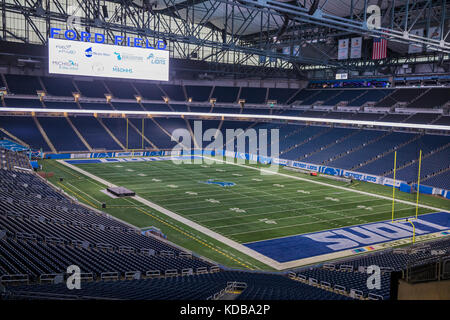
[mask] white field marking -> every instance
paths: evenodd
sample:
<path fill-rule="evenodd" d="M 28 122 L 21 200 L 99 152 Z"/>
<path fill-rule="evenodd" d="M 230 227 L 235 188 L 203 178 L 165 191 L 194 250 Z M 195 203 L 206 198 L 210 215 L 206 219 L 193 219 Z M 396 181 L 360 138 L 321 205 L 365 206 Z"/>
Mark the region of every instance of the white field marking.
<path fill-rule="evenodd" d="M 293 210 L 294 209 L 286 210 L 274 211 L 266 213 L 249 214 L 245 216 L 247 217 L 258 216 L 264 215 L 275 214 L 286 212 L 290 212 L 291 211 L 296 213 L 302 211 L 300 210 L 309 209 L 314 209 L 310 207 L 309 208 L 305 208 Z M 277 220 L 285 219 L 298 218 L 304 218 L 318 216 L 328 214 L 330 214 L 330 212 L 317 212 L 315 213 L 298 215 L 298 214 L 295 216 L 279 218 L 274 218 Z M 224 217 L 212 219 L 204 220 L 197 220 L 200 222 L 209 222 L 219 220 L 223 220 L 235 218 L 232 216 L 230 217 Z M 332 211 L 333 213 L 346 212 L 350 212 L 359 209 L 353 208 L 355 209 L 345 209 L 336 211 Z M 385 203 L 387 204 L 383 204 L 372 206 L 375 207 L 391 206 L 391 204 Z M 200 214 L 192 214 L 196 216 Z M 218 214 L 222 211 L 217 211 Z M 190 217 L 192 215 L 186 215 Z M 250 208 L 249 210 L 253 209 L 254 208 Z M 209 213 L 210 214 L 213 212 Z"/>
<path fill-rule="evenodd" d="M 348 216 L 339 213 L 344 212 L 350 211 L 356 209 L 347 209 L 335 211 L 327 209 L 325 207 L 332 206 L 336 205 L 332 205 L 317 207 L 307 205 L 309 206 L 304 209 L 313 209 L 323 211 L 315 214 L 304 215 L 304 217 L 309 217 L 318 220 L 318 222 L 322 222 L 336 225 L 337 226 L 341 226 L 332 222 L 332 219 L 321 219 L 315 216 L 318 215 L 322 215 L 326 214 L 331 215 L 337 215 L 348 219 L 355 220 L 359 221 L 363 223 L 369 222 L 358 218 L 362 216 Z M 291 217 L 281 218 L 276 218 L 275 220 L 293 219 L 297 219 L 303 216 L 296 215 Z M 406 208 L 402 209 L 397 210 L 399 211 L 404 210 L 410 210 L 413 208 Z M 382 211 L 375 214 L 382 214 L 389 211 Z M 252 224 L 252 222 L 248 222 L 239 224 L 237 225 L 246 224 Z M 357 202 L 346 203 L 344 204 L 360 203 L 359 201 Z M 227 226 L 219 226 L 213 229 L 225 227 Z M 386 203 L 378 206 L 391 205 Z M 379 199 L 368 200 L 371 201 L 379 201 Z M 286 211 L 292 211 L 296 212 L 297 210 L 283 210 Z M 303 204 L 307 204 L 312 202 L 302 202 Z M 204 222 L 204 220 L 196 220 L 199 222 Z M 275 212 L 269 212 L 268 214 L 272 214 Z M 359 197 L 362 195 L 355 195 Z M 356 197 L 354 195 L 350 198 Z M 245 215 L 248 216 L 253 216 L 251 215 Z M 261 213 L 257 215 L 262 215 Z M 229 226 L 231 225 L 226 225 Z"/>
<path fill-rule="evenodd" d="M 246 211 L 246 210 L 238 208 L 230 208 L 229 211 L 233 211 L 237 213 L 245 213 Z"/>
<path fill-rule="evenodd" d="M 250 231 L 236 233 L 228 234 L 229 236 L 233 236 L 242 234 L 246 234 L 258 232 L 262 232 L 268 230 L 272 231 L 271 230 L 287 228 L 307 225 L 314 224 L 331 221 L 336 221 L 344 219 L 348 219 L 351 217 L 341 217 L 337 218 L 318 221 L 296 224 L 289 225 L 266 229 Z M 352 217 L 355 218 L 366 217 L 370 216 L 375 215 L 380 213 L 371 213 L 369 214 L 365 214 Z M 278 238 L 281 238 L 290 237 L 304 234 L 306 233 L 302 233 L 300 234 L 296 234 L 288 236 L 282 236 Z M 272 238 L 270 239 L 266 239 L 254 241 L 253 242 L 265 241 L 267 240 L 278 239 L 276 238 Z M 237 226 L 237 224 L 235 225 L 231 225 L 212 228 L 214 229 L 226 227 L 231 226 Z M 358 224 L 347 226 L 346 224 L 346 228 L 349 227 L 362 225 L 359 222 Z M 328 230 L 333 230 L 334 228 L 330 229 L 316 231 L 318 232 L 322 232 Z M 398 211 L 409 210 L 411 210 L 407 208 L 403 209 L 399 209 Z M 386 212 L 390 212 L 388 211 L 383 211 Z M 247 224 L 249 223 L 245 223 L 243 224 Z"/>
<path fill-rule="evenodd" d="M 168 185 L 167 186 L 167 187 L 172 188 L 178 188 L 178 185 L 170 184 Z"/>
<path fill-rule="evenodd" d="M 152 181 L 155 182 L 161 182 L 162 180 L 154 178 L 152 178 Z"/>
<path fill-rule="evenodd" d="M 216 204 L 221 202 L 220 201 L 213 199 L 207 199 L 204 201 L 212 203 Z"/>
<path fill-rule="evenodd" d="M 192 228 L 197 231 L 206 235 L 232 248 L 277 270 L 281 270 L 285 269 L 282 264 L 262 254 L 226 237 L 203 226 L 177 214 L 139 196 L 132 196 L 133 199 L 179 222 Z M 72 165 L 62 160 L 56 160 L 60 163 L 101 183 L 109 187 L 117 187 L 117 186 L 78 167 Z"/>
<path fill-rule="evenodd" d="M 264 180 L 257 178 L 253 178 L 252 181 L 261 182 Z"/>
<path fill-rule="evenodd" d="M 115 167 L 120 168 L 124 167 L 121 165 L 115 165 Z"/>
<path fill-rule="evenodd" d="M 144 177 L 148 176 L 146 174 L 140 173 L 139 172 L 138 176 Z"/>
<path fill-rule="evenodd" d="M 271 194 L 271 196 L 277 197 L 285 195 L 290 196 L 292 201 L 298 202 L 303 199 L 307 199 L 321 197 L 326 195 L 322 193 L 318 193 L 310 196 L 303 196 L 291 197 L 295 194 L 293 194 L 285 188 L 286 189 L 281 190 L 275 194 Z M 244 186 L 248 189 L 253 191 L 246 191 L 239 192 L 239 196 L 240 195 L 244 196 L 249 195 L 253 197 L 261 197 L 261 193 L 265 195 L 268 195 L 264 188 L 260 188 L 256 189 L 255 186 Z M 224 200 L 230 199 L 234 200 L 236 198 L 234 195 L 230 195 L 230 197 L 227 197 L 227 194 L 220 191 L 216 191 L 212 189 L 208 186 L 198 185 L 199 188 L 205 188 L 205 190 L 208 190 L 208 194 L 218 195 Z M 145 194 L 154 195 L 158 196 L 167 194 L 167 192 L 158 190 L 156 191 L 147 191 L 148 187 L 144 187 L 140 188 L 136 187 L 132 189 L 136 191 L 143 190 Z M 352 194 L 352 197 L 356 197 L 354 193 L 350 193 L 346 191 L 327 193 L 332 195 L 347 194 Z M 187 199 L 189 198 L 177 197 L 177 200 Z M 171 195 L 167 198 L 173 198 Z M 363 195 L 357 195 L 360 197 Z M 284 197 L 279 199 L 285 199 Z M 344 197 L 347 199 L 348 197 Z"/>
<path fill-rule="evenodd" d="M 340 199 L 331 197 L 325 197 L 325 199 L 331 201 L 336 202 L 340 202 Z"/>
<path fill-rule="evenodd" d="M 69 182 L 65 182 L 69 185 L 81 193 L 88 197 L 95 202 L 101 204 L 101 202 L 91 196 L 83 191 L 79 189 L 70 183 Z"/>
<path fill-rule="evenodd" d="M 201 165 L 202 168 L 210 168 L 210 166 L 205 165 Z"/>
<path fill-rule="evenodd" d="M 311 194 L 311 192 L 309 191 L 301 190 L 297 190 L 297 193 L 307 194 Z"/>
<path fill-rule="evenodd" d="M 264 219 L 260 219 L 257 221 L 262 222 L 263 222 L 267 224 L 277 224 L 277 223 L 276 221 L 265 218 Z"/>
<path fill-rule="evenodd" d="M 184 193 L 191 195 L 198 195 L 198 193 L 197 192 L 187 191 Z"/>
<path fill-rule="evenodd" d="M 235 173 L 231 174 L 234 176 L 240 177 L 244 176 L 241 174 Z"/>
<path fill-rule="evenodd" d="M 134 170 L 132 169 L 126 169 L 126 171 L 130 172 L 134 172 Z"/>
<path fill-rule="evenodd" d="M 269 174 L 273 174 L 282 176 L 297 180 L 308 182 L 333 188 L 338 189 L 349 191 L 355 193 L 363 194 L 368 196 L 373 197 L 384 199 L 392 201 L 392 198 L 386 196 L 380 195 L 358 190 L 355 190 L 341 186 L 331 185 L 323 182 L 311 180 L 278 172 L 275 172 L 261 168 L 247 166 L 242 164 L 228 162 L 223 160 L 217 159 L 217 161 L 246 168 L 259 171 L 265 172 Z M 441 212 L 448 212 L 448 210 L 443 209 L 423 204 L 419 204 L 419 208 L 420 207 Z M 413 206 L 416 206 L 416 204 L 412 202 L 399 199 L 395 199 L 395 202 L 406 204 Z M 213 160 L 212 158 L 205 156 L 202 157 L 207 158 Z"/>
<path fill-rule="evenodd" d="M 181 196 L 174 199 L 173 195 L 167 193 L 167 191 L 162 191 L 154 192 L 148 191 L 148 187 L 146 188 L 138 188 L 136 187 L 132 189 L 137 192 L 151 196 L 156 196 L 163 201 L 171 199 L 171 205 L 183 205 L 183 208 L 187 208 L 185 206 L 186 200 L 192 201 L 192 198 L 190 197 Z M 229 196 L 224 196 L 224 193 L 221 191 L 217 191 L 209 190 L 195 199 L 201 201 L 202 198 L 213 196 L 218 197 L 219 200 L 226 201 L 231 201 L 236 202 L 236 196 L 233 194 Z M 261 195 L 255 195 L 255 192 L 242 192 L 238 195 L 243 196 L 252 196 L 256 202 L 260 203 L 265 196 Z M 295 201 L 289 203 L 293 204 L 304 204 L 303 199 L 312 199 L 312 197 L 317 197 L 317 194 L 312 196 L 307 196 L 295 197 Z M 358 197 L 364 197 L 361 195 L 353 195 L 349 197 L 344 198 L 346 199 Z M 308 203 L 319 201 L 324 201 L 322 200 L 315 200 L 311 201 L 308 201 Z M 179 189 L 184 191 L 186 187 Z M 191 207 L 194 209 L 200 209 L 197 207 Z M 259 193 L 264 193 L 263 191 L 259 190 Z M 283 195 L 285 193 L 278 193 L 279 195 Z M 293 200 L 294 198 L 290 199 Z"/>
<path fill-rule="evenodd" d="M 114 199 L 120 198 L 110 193 L 105 189 L 99 191 L 110 197 Z M 112 207 L 114 206 L 108 205 L 108 207 Z"/>
<path fill-rule="evenodd" d="M 297 201 L 308 197 L 304 197 L 293 199 L 282 198 L 278 197 L 277 201 L 290 201 L 282 204 L 270 204 L 262 205 L 257 207 L 253 207 L 253 209 L 264 207 L 272 206 L 277 207 L 287 205 L 306 205 L 315 203 L 319 202 L 320 203 L 324 203 L 323 199 L 319 199 L 311 201 Z M 191 207 L 187 207 L 181 202 L 179 203 L 174 203 L 172 206 L 182 205 L 184 207 L 179 211 L 193 210 L 197 210 L 203 208 L 197 206 Z M 256 203 L 260 204 L 262 200 L 260 199 L 255 199 L 251 202 L 243 202 L 244 204 L 248 205 Z M 221 201 L 225 202 L 229 200 L 235 200 L 233 203 L 238 203 L 244 201 L 239 201 L 232 198 L 228 199 L 220 198 Z M 323 208 L 331 206 L 336 206 L 336 204 L 332 204 L 324 206 L 316 207 L 313 208 L 318 209 Z M 352 198 L 361 197 L 361 195 L 353 195 L 342 199 L 348 199 Z M 345 204 L 360 203 L 360 201 L 355 202 L 344 202 L 340 204 L 344 205 Z M 217 193 L 213 195 L 218 195 Z M 376 200 L 371 200 L 374 201 Z"/>
<path fill-rule="evenodd" d="M 281 218 L 271 218 L 274 220 L 278 221 L 282 220 L 295 219 L 301 218 L 303 217 L 314 218 L 321 222 L 324 222 L 333 221 L 333 219 L 327 220 L 329 219 L 321 219 L 316 217 L 316 216 L 328 214 L 328 216 L 331 212 L 321 212 L 323 213 L 318 213 L 302 216 L 299 215 Z M 338 216 L 342 217 L 342 219 L 347 218 L 347 219 L 360 220 L 364 223 L 368 223 L 368 221 L 363 220 L 357 218 L 361 218 L 360 217 L 386 213 L 391 212 L 389 210 L 385 211 L 379 211 L 375 213 L 371 214 L 352 216 L 347 216 L 339 213 L 344 212 L 342 211 L 332 212 L 334 214 Z M 256 222 L 242 222 L 244 223 L 235 224 L 231 224 L 220 226 L 215 227 L 214 229 L 219 228 L 223 228 L 231 226 L 248 225 L 255 223 Z M 406 210 L 410 210 L 410 208 L 402 208 L 404 209 L 400 209 L 397 211 Z M 290 225 L 291 226 L 303 225 L 301 224 L 303 223 L 300 224 Z M 197 222 L 199 222 L 203 223 L 204 221 L 205 220 L 201 220 Z M 309 224 L 309 222 L 305 222 L 305 224 Z M 252 215 L 246 215 L 246 217 L 250 216 Z"/>
<path fill-rule="evenodd" d="M 273 184 L 273 186 L 281 188 L 282 188 L 286 187 L 282 184 Z"/>
<path fill-rule="evenodd" d="M 362 209 L 369 210 L 370 211 L 374 209 L 372 207 L 368 207 L 363 205 L 361 205 L 357 206 L 358 209 Z"/>
<path fill-rule="evenodd" d="M 217 172 L 224 172 L 227 170 L 220 169 L 216 169 Z"/>

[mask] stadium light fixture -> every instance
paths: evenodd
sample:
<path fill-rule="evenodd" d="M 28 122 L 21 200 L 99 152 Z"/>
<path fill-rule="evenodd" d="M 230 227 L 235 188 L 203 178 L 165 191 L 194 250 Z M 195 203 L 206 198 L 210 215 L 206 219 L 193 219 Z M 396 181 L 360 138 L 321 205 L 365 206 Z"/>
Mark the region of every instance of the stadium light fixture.
<path fill-rule="evenodd" d="M 105 94 L 106 102 L 109 103 L 110 103 L 111 99 L 112 99 L 112 95 L 110 94 Z"/>
<path fill-rule="evenodd" d="M 45 91 L 39 90 L 37 91 L 36 91 L 40 101 L 43 101 L 43 97 L 44 98 L 46 94 Z"/>
<path fill-rule="evenodd" d="M 167 103 L 169 102 L 169 97 L 165 97 L 167 96 L 163 97 L 164 102 Z"/>
<path fill-rule="evenodd" d="M 399 128 L 408 128 L 430 130 L 450 131 L 450 126 L 446 125 L 423 124 L 415 123 L 384 122 L 378 121 L 354 120 L 324 118 L 314 118 L 294 116 L 269 115 L 259 114 L 239 114 L 195 112 L 167 111 L 125 111 L 111 110 L 107 111 L 103 110 L 71 109 L 25 108 L 4 107 L 0 109 L 0 114 L 13 112 L 22 113 L 29 113 L 44 114 L 48 113 L 55 114 L 62 114 L 66 112 L 71 115 L 92 115 L 94 114 L 108 116 L 114 115 L 121 116 L 122 114 L 136 116 L 159 116 L 163 117 L 172 116 L 195 116 L 212 118 L 214 117 L 228 119 L 237 119 L 235 118 L 257 120 L 261 119 L 268 120 L 279 120 L 296 121 L 312 123 L 319 123 L 342 124 L 382 127 Z"/>
<path fill-rule="evenodd" d="M 137 103 L 141 103 L 142 99 L 142 96 L 138 95 L 135 95 L 135 96 Z"/>
<path fill-rule="evenodd" d="M 73 94 L 72 92 L 74 99 L 75 100 L 73 101 L 78 102 L 81 95 L 79 94 L 81 93 L 75 92 Z"/>
<path fill-rule="evenodd" d="M 188 103 L 189 101 L 191 104 L 192 100 L 192 97 L 189 97 L 188 99 Z"/>

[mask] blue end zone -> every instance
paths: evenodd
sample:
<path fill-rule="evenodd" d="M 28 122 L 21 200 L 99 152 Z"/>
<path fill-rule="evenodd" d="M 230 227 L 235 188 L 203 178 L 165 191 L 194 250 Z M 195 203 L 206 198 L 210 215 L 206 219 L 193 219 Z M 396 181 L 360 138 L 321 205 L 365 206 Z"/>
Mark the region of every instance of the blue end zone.
<path fill-rule="evenodd" d="M 391 241 L 412 237 L 412 225 L 408 222 L 404 222 L 392 223 L 388 221 L 379 222 L 349 227 L 280 238 L 249 243 L 244 245 L 256 251 L 281 263 L 327 254 L 360 247 L 368 246 Z M 450 229 L 450 212 L 439 212 L 422 215 L 417 220 L 413 220 L 416 230 L 416 236 L 442 231 Z"/>

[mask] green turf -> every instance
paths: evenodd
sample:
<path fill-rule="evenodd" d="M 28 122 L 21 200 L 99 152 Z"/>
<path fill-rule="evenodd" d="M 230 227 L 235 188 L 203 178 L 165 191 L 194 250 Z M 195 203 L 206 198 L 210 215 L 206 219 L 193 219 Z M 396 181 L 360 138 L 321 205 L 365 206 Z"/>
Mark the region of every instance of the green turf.
<path fill-rule="evenodd" d="M 314 177 L 280 168 L 280 173 L 327 183 L 331 186 L 318 185 L 308 181 L 301 181 L 278 175 L 263 175 L 250 167 L 265 167 L 261 165 L 250 165 L 246 167 L 220 163 L 204 165 L 196 164 L 176 164 L 171 161 L 154 161 L 150 162 L 83 164 L 77 166 L 111 183 L 129 188 L 142 197 L 240 243 L 256 241 L 390 219 L 391 215 L 392 201 L 377 198 L 334 188 L 330 185 L 345 186 L 353 189 L 392 197 L 392 189 L 374 184 L 357 182 L 353 185 L 320 177 Z M 63 174 L 67 179 L 60 186 L 80 200 L 97 207 L 103 202 L 107 203 L 107 212 L 138 227 L 157 226 L 169 235 L 170 240 L 226 265 L 242 267 L 243 262 L 251 267 L 268 269 L 260 263 L 215 241 L 215 244 L 243 261 L 239 263 L 193 240 L 179 232 L 173 232 L 172 228 L 142 213 L 143 209 L 176 226 L 212 243 L 214 240 L 158 213 L 133 200 L 113 199 L 98 191 L 105 187 L 53 161 L 44 161 L 44 170 L 56 172 L 53 182 L 58 183 L 57 177 Z M 430 196 L 421 196 L 419 202 L 447 210 L 450 209 L 450 201 Z M 411 205 L 395 203 L 395 218 L 415 216 L 415 207 Z M 208 180 L 234 182 L 236 186 L 226 187 L 202 183 Z M 397 192 L 397 197 L 411 202 L 415 202 L 415 195 Z M 419 208 L 419 214 L 433 212 L 434 210 Z"/>

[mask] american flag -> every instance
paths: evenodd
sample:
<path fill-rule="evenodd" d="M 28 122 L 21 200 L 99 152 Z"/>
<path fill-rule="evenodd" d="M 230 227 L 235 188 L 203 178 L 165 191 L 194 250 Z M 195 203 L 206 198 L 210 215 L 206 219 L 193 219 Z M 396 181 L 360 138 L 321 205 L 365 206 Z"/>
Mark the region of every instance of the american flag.
<path fill-rule="evenodd" d="M 387 57 L 387 40 L 382 38 L 374 38 L 373 43 L 373 50 L 372 59 L 374 60 L 383 59 Z"/>

